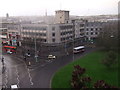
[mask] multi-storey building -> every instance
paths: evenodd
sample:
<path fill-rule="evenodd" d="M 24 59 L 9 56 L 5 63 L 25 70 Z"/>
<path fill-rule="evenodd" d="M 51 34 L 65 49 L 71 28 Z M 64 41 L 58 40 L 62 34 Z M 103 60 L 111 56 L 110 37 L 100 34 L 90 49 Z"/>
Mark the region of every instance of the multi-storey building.
<path fill-rule="evenodd" d="M 23 41 L 22 44 L 25 46 L 27 46 L 26 48 L 30 49 L 32 47 L 28 47 L 29 45 L 34 47 L 33 48 L 33 50 L 35 46 L 38 47 L 38 51 L 46 51 L 47 53 L 49 49 L 50 51 L 48 52 L 52 52 L 52 50 L 54 54 L 56 50 L 57 54 L 58 52 L 61 53 L 61 50 L 64 50 L 60 48 L 66 48 L 70 46 L 71 45 L 67 45 L 73 40 L 74 31 L 73 30 L 73 24 L 68 22 L 69 18 L 69 12 L 67 11 L 63 11 L 59 10 L 61 11 L 56 11 L 57 14 L 56 15 L 57 20 L 56 21 L 54 24 L 23 24 L 21 25 L 22 27 L 21 33 Z M 65 54 L 67 50 L 68 49 L 65 49 Z M 46 46 L 45 48 L 42 46 Z M 48 49 L 46 48 L 49 47 Z M 62 52 L 63 54 L 63 51 Z"/>
<path fill-rule="evenodd" d="M 97 38 L 101 31 L 103 26 L 104 22 L 98 22 L 94 21 L 96 22 L 86 22 L 85 25 L 85 30 L 84 30 L 86 38 L 87 41 L 91 41 L 91 42 L 95 40 Z"/>
<path fill-rule="evenodd" d="M 56 11 L 55 19 L 55 23 L 53 24 L 32 24 L 23 24 L 21 25 L 22 27 L 21 33 L 23 41 L 22 44 L 25 46 L 27 46 L 26 49 L 31 49 L 32 51 L 31 46 L 32 48 L 33 46 L 33 51 L 36 46 L 37 48 L 37 50 L 42 52 L 43 51 L 44 51 L 56 54 L 57 53 L 59 52 L 59 54 L 68 52 L 72 51 L 73 47 L 73 42 L 75 46 L 77 46 L 83 44 L 84 41 L 92 41 L 97 38 L 97 37 L 102 29 L 103 22 L 92 22 L 85 20 L 81 19 L 77 19 L 70 21 L 69 18 L 69 11 L 60 10 Z M 44 45 L 45 47 L 45 48 L 43 47 Z M 74 39 L 74 43 L 73 41 Z M 28 47 L 29 45 L 30 47 Z"/>
<path fill-rule="evenodd" d="M 21 46 L 21 41 L 20 32 L 21 28 L 20 30 L 20 24 L 15 23 L 11 23 L 7 25 L 8 33 L 8 41 L 10 45 L 17 46 Z"/>
<path fill-rule="evenodd" d="M 35 39 L 33 38 L 39 39 L 41 43 L 47 43 L 52 44 L 64 42 L 67 40 L 69 40 L 73 38 L 73 25 L 71 24 L 48 24 L 50 25 L 46 24 L 23 24 L 22 27 L 22 37 L 24 40 L 27 39 L 33 39 L 31 38 Z"/>

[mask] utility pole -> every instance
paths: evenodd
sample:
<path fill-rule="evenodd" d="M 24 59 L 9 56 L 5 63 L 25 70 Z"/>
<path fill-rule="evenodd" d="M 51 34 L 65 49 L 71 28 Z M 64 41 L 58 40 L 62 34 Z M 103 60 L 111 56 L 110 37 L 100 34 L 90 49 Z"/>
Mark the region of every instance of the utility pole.
<path fill-rule="evenodd" d="M 37 57 L 38 57 L 37 53 L 36 49 L 37 51 L 36 44 L 36 36 L 35 39 L 35 56 L 36 62 L 38 62 Z"/>
<path fill-rule="evenodd" d="M 74 60 L 74 51 L 73 50 L 74 50 L 74 46 L 75 34 L 75 20 L 72 20 L 73 26 L 73 48 L 72 47 L 73 54 L 73 62 Z"/>

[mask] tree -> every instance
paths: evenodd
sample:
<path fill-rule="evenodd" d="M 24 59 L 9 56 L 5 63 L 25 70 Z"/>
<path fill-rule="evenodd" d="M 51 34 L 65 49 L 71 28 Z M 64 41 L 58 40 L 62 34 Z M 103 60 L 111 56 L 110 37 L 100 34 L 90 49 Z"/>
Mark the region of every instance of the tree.
<path fill-rule="evenodd" d="M 110 22 L 104 23 L 103 27 L 97 39 L 97 46 L 99 46 L 103 47 L 107 50 L 118 48 L 118 25 L 117 21 L 112 21 Z"/>
<path fill-rule="evenodd" d="M 75 64 L 74 69 L 72 73 L 72 77 L 70 83 L 72 88 L 74 88 L 76 90 L 87 90 L 89 88 L 117 88 L 115 89 L 119 88 L 108 84 L 103 80 L 97 80 L 94 84 L 92 81 L 91 77 L 86 76 L 88 77 L 85 76 L 86 69 L 79 66 L 80 65 L 76 65 Z"/>
<path fill-rule="evenodd" d="M 111 68 L 112 65 L 116 63 L 116 56 L 115 52 L 111 51 L 109 51 L 107 56 L 102 60 L 102 62 L 106 67 Z"/>

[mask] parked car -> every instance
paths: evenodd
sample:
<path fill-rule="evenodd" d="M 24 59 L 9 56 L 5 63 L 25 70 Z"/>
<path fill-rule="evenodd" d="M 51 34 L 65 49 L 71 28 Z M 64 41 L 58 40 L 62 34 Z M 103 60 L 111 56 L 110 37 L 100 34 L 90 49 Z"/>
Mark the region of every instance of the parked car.
<path fill-rule="evenodd" d="M 48 55 L 48 59 L 56 59 L 56 56 L 54 55 Z"/>

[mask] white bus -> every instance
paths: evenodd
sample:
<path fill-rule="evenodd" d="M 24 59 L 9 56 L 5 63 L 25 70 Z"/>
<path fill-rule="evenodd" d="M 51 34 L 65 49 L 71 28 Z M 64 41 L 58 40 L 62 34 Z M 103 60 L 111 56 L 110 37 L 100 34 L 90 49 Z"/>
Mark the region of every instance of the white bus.
<path fill-rule="evenodd" d="M 73 53 L 78 53 L 86 51 L 85 50 L 85 46 L 79 46 L 74 48 Z"/>

